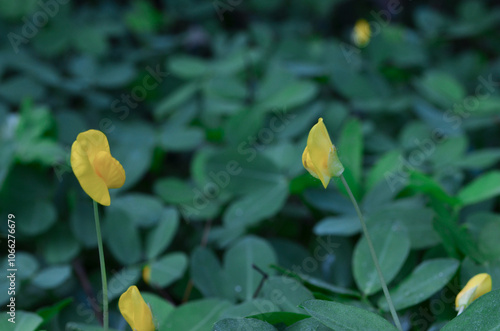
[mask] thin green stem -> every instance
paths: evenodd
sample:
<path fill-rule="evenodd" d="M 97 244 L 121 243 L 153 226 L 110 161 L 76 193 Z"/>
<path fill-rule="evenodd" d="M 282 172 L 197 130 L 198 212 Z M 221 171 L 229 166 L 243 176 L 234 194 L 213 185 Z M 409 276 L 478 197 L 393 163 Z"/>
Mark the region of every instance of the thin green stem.
<path fill-rule="evenodd" d="M 362 228 L 369 247 L 370 252 L 378 274 L 382 287 L 383 291 L 388 303 L 392 317 L 395 323 L 398 330 L 402 330 L 402 327 L 395 309 L 391 298 L 385 281 L 380 267 L 379 262 L 374 249 L 372 241 L 365 223 L 364 218 L 359 207 L 357 202 L 350 189 L 350 188 L 343 175 L 340 176 L 340 177 L 344 186 L 346 189 L 351 201 L 354 206 L 358 216 L 361 223 Z"/>
<path fill-rule="evenodd" d="M 96 225 L 96 230 L 98 246 L 100 264 L 102 284 L 103 300 L 103 326 L 105 331 L 107 331 L 109 326 L 108 311 L 108 293 L 106 273 L 105 262 L 103 248 L 102 238 L 101 234 L 99 217 L 98 206 L 97 202 L 94 200 L 93 202 L 95 223 Z"/>

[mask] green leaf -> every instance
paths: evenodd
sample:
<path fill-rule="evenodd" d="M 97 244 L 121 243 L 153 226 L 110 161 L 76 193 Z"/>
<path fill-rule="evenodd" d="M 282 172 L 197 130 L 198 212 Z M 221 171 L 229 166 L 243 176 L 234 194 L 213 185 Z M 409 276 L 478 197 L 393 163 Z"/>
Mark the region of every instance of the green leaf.
<path fill-rule="evenodd" d="M 408 186 L 411 189 L 417 192 L 421 192 L 427 194 L 432 198 L 445 203 L 452 205 L 456 205 L 460 203 L 458 199 L 449 195 L 434 179 L 422 173 L 416 171 L 412 171 L 410 175 L 410 180 Z"/>
<path fill-rule="evenodd" d="M 160 101 L 154 110 L 154 114 L 157 119 L 163 118 L 170 114 L 176 110 L 193 97 L 199 88 L 198 84 L 194 83 L 189 83 L 185 85 L 180 87 L 174 91 L 170 93 L 167 97 Z"/>
<path fill-rule="evenodd" d="M 304 311 L 298 307 L 304 301 L 314 298 L 313 294 L 299 282 L 295 279 L 284 276 L 274 276 L 266 280 L 262 289 L 262 295 L 267 299 L 271 301 L 279 307 L 283 311 L 303 314 Z"/>
<path fill-rule="evenodd" d="M 38 235 L 45 232 L 56 222 L 57 216 L 57 212 L 53 204 L 48 201 L 40 199 L 42 200 L 34 201 L 32 204 L 26 205 L 15 214 L 17 219 L 18 218 L 24 221 L 16 223 L 18 231 L 22 233 L 31 236 Z"/>
<path fill-rule="evenodd" d="M 112 277 L 108 279 L 108 296 L 110 301 L 120 296 L 131 286 L 138 283 L 140 279 L 141 275 L 141 268 L 138 266 L 130 266 L 122 269 L 118 272 L 114 272 Z"/>
<path fill-rule="evenodd" d="M 465 90 L 461 84 L 452 76 L 444 72 L 432 71 L 427 71 L 422 78 L 415 82 L 415 86 L 420 93 L 430 101 L 434 102 L 440 106 L 447 108 L 453 105 L 453 103 L 462 101 L 466 95 Z"/>
<path fill-rule="evenodd" d="M 316 84 L 306 81 L 293 81 L 283 87 L 278 91 L 262 101 L 257 107 L 268 110 L 275 108 L 286 109 L 290 109 L 301 105 L 311 100 L 317 94 L 318 90 Z"/>
<path fill-rule="evenodd" d="M 166 178 L 162 178 L 157 180 L 154 185 L 154 192 L 161 197 L 164 201 L 168 203 L 179 204 L 190 202 L 194 199 L 194 189 L 187 183 L 178 178 L 174 177 L 168 177 Z"/>
<path fill-rule="evenodd" d="M 224 258 L 224 269 L 232 283 L 235 294 L 239 299 L 246 300 L 252 299 L 254 293 L 263 277 L 251 265 L 255 265 L 265 272 L 271 273 L 269 266 L 277 261 L 275 253 L 271 246 L 265 240 L 252 236 L 248 236 L 241 239 L 229 249 L 227 251 Z"/>
<path fill-rule="evenodd" d="M 176 330 L 207 331 L 211 331 L 214 323 L 217 322 L 224 310 L 231 306 L 229 302 L 217 299 L 203 299 L 201 300 L 191 301 L 176 308 L 170 315 L 167 322 L 165 323 L 164 327 L 160 328 L 159 331 Z"/>
<path fill-rule="evenodd" d="M 482 169 L 490 167 L 496 164 L 500 159 L 500 149 L 496 149 L 490 148 L 492 149 L 484 149 L 475 151 L 468 154 L 464 157 L 460 159 L 455 161 L 455 165 L 462 168 L 469 169 L 477 170 L 478 169 Z"/>
<path fill-rule="evenodd" d="M 368 224 L 377 223 L 385 221 L 402 224 L 407 230 L 407 235 L 410 239 L 412 249 L 419 249 L 431 247 L 437 244 L 441 241 L 432 224 L 434 213 L 432 209 L 423 207 L 406 207 L 394 205 L 389 205 L 387 208 L 371 215 L 367 220 Z"/>
<path fill-rule="evenodd" d="M 79 242 L 74 238 L 69 230 L 69 226 L 65 223 L 59 223 L 39 241 L 41 251 L 46 261 L 51 264 L 68 263 L 79 254 L 81 248 Z"/>
<path fill-rule="evenodd" d="M 188 263 L 188 259 L 185 253 L 177 252 L 175 253 L 171 253 L 166 255 L 154 262 L 150 266 L 151 270 L 150 279 L 151 284 L 162 288 L 166 287 L 177 280 L 182 277 L 187 267 Z"/>
<path fill-rule="evenodd" d="M 116 259 L 123 265 L 130 265 L 138 262 L 141 258 L 141 239 L 136 227 L 133 223 L 128 214 L 119 209 L 111 209 L 107 211 L 102 228 L 104 241 L 108 248 Z"/>
<path fill-rule="evenodd" d="M 233 306 L 225 310 L 221 318 L 232 318 L 245 317 L 249 316 L 263 313 L 267 313 L 279 311 L 279 307 L 269 300 L 256 298 L 250 301 L 246 301 L 242 303 Z"/>
<path fill-rule="evenodd" d="M 375 165 L 371 169 L 367 178 L 365 191 L 369 191 L 375 187 L 378 182 L 382 181 L 385 177 L 386 173 L 396 172 L 399 164 L 399 160 L 401 156 L 400 151 L 390 151 L 385 154 L 379 158 Z"/>
<path fill-rule="evenodd" d="M 26 252 L 20 251 L 16 251 L 16 263 L 19 267 L 16 276 L 22 280 L 31 278 L 34 273 L 39 269 L 39 264 L 36 258 L 32 255 Z M 2 265 L 7 265 L 7 257 L 5 257 L 5 263 Z"/>
<path fill-rule="evenodd" d="M 166 249 L 171 242 L 173 238 L 177 231 L 179 224 L 179 214 L 176 209 L 172 208 L 165 208 L 160 217 L 160 219 L 156 227 L 150 230 L 147 236 L 145 250 L 147 259 L 154 259 Z"/>
<path fill-rule="evenodd" d="M 172 304 L 161 297 L 153 293 L 141 292 L 141 295 L 146 303 L 150 306 L 153 315 L 154 321 L 155 319 L 160 331 L 167 322 L 169 316 L 175 308 Z"/>
<path fill-rule="evenodd" d="M 283 312 L 277 311 L 279 312 L 268 312 L 255 315 L 247 316 L 251 319 L 255 319 L 267 322 L 273 325 L 280 324 L 285 324 L 287 327 L 299 321 L 304 319 L 309 318 L 309 315 L 297 313 L 282 311 Z"/>
<path fill-rule="evenodd" d="M 70 278 L 71 274 L 71 267 L 67 265 L 60 266 L 54 266 L 48 267 L 44 269 L 40 272 L 33 278 L 32 283 L 39 288 L 49 290 L 54 289 L 62 285 L 66 281 Z"/>
<path fill-rule="evenodd" d="M 500 246 L 498 245 L 498 241 L 500 237 L 500 221 L 496 220 L 488 223 L 484 226 L 480 233 L 478 238 L 478 242 L 479 250 L 491 261 L 500 260 Z"/>
<path fill-rule="evenodd" d="M 192 254 L 190 264 L 191 276 L 194 284 L 205 297 L 214 297 L 225 298 L 232 300 L 234 297 L 232 290 L 228 285 L 230 282 L 228 277 L 224 270 L 223 270 L 219 261 L 213 252 L 207 248 L 203 247 L 197 247 Z M 210 278 L 206 276 L 210 274 Z"/>
<path fill-rule="evenodd" d="M 253 193 L 259 189 L 271 189 L 281 182 L 286 181 L 285 177 L 273 162 L 259 153 L 257 153 L 257 149 L 249 143 L 245 142 L 238 146 L 238 151 L 229 150 L 215 154 L 209 157 L 205 165 L 205 172 L 208 179 L 209 177 L 216 186 L 221 190 L 239 194 Z"/>
<path fill-rule="evenodd" d="M 439 243 L 441 240 L 437 232 L 434 230 L 433 225 L 434 211 L 430 208 L 425 208 L 419 201 L 415 204 L 411 203 L 411 200 L 408 200 L 409 204 L 405 205 L 400 202 L 387 205 L 382 209 L 370 215 L 367 219 L 368 225 L 386 221 L 397 222 L 403 225 L 407 230 L 407 234 L 410 240 L 412 249 L 421 249 L 434 246 Z"/>
<path fill-rule="evenodd" d="M 324 325 L 319 321 L 314 318 L 310 317 L 297 322 L 290 326 L 285 329 L 285 331 L 331 331 L 332 329 L 327 327 Z"/>
<path fill-rule="evenodd" d="M 136 226 L 146 227 L 157 223 L 162 212 L 162 202 L 158 197 L 151 195 L 140 193 L 132 193 L 120 196 L 113 200 L 112 204 L 106 210 L 119 209 L 126 213 Z"/>
<path fill-rule="evenodd" d="M 288 184 L 284 181 L 279 182 L 273 187 L 269 189 L 261 189 L 247 195 L 231 204 L 225 212 L 223 216 L 223 223 L 227 226 L 245 226 L 247 227 L 252 226 L 263 220 L 273 216 L 282 209 L 288 196 Z"/>
<path fill-rule="evenodd" d="M 86 198 L 84 199 L 76 199 L 75 205 L 70 217 L 69 223 L 73 236 L 81 243 L 87 248 L 97 247 L 97 244 L 95 222 L 93 221 L 94 217 L 92 204 L 90 200 Z"/>
<path fill-rule="evenodd" d="M 472 204 L 492 198 L 500 194 L 500 171 L 492 171 L 483 175 L 482 175 L 461 189 L 458 194 L 458 197 L 464 205 L 468 205 Z"/>
<path fill-rule="evenodd" d="M 426 300 L 446 285 L 451 279 L 457 271 L 459 264 L 458 260 L 446 258 L 441 258 L 424 261 L 410 275 L 393 289 L 389 291 L 396 310 L 401 310 L 405 308 L 413 306 Z M 386 311 L 390 311 L 384 296 L 378 302 L 379 307 Z"/>
<path fill-rule="evenodd" d="M 128 27 L 135 32 L 139 33 L 143 33 L 154 32 L 163 25 L 163 16 L 159 10 L 154 7 L 154 5 L 149 2 L 143 0 L 132 2 L 132 8 L 126 13 L 125 17 L 125 21 Z"/>
<path fill-rule="evenodd" d="M 284 275 L 294 278 L 302 282 L 308 286 L 308 288 L 319 289 L 327 293 L 340 294 L 344 295 L 353 296 L 358 298 L 362 297 L 360 293 L 352 290 L 331 284 L 325 281 L 308 275 L 303 273 L 298 273 L 279 266 L 273 265 L 272 267 L 277 270 Z"/>
<path fill-rule="evenodd" d="M 315 225 L 313 230 L 316 235 L 321 236 L 326 235 L 349 236 L 359 233 L 361 229 L 361 225 L 357 216 L 355 215 L 344 215 L 336 217 L 327 217 L 322 220 Z"/>
<path fill-rule="evenodd" d="M 229 318 L 227 319 L 223 319 L 217 322 L 213 327 L 212 331 L 222 331 L 243 330 L 253 330 L 274 331 L 278 330 L 270 324 L 260 320 L 251 318 Z"/>
<path fill-rule="evenodd" d="M 113 125 L 117 124 L 113 134 L 108 135 L 110 147 L 113 157 L 117 159 L 122 165 L 126 173 L 126 180 L 124 184 L 119 190 L 123 191 L 134 186 L 150 168 L 153 156 L 153 152 L 156 142 L 154 131 L 150 125 L 134 119 L 134 121 L 114 122 Z M 114 205 L 112 200 L 111 205 Z"/>
<path fill-rule="evenodd" d="M 159 137 L 159 141 L 162 148 L 167 151 L 177 152 L 184 151 L 188 151 L 194 149 L 204 141 L 205 137 L 205 132 L 199 128 L 195 127 L 187 127 L 166 125 L 161 131 Z"/>
<path fill-rule="evenodd" d="M 393 280 L 405 262 L 410 250 L 410 241 L 405 229 L 401 227 L 398 223 L 386 222 L 383 224 L 369 228 L 370 236 L 385 280 L 388 284 Z M 374 294 L 382 288 L 377 271 L 373 262 L 366 238 L 364 236 L 358 243 L 354 251 L 352 264 L 354 277 L 358 288 L 367 295 Z"/>
<path fill-rule="evenodd" d="M 191 79 L 195 78 L 209 74 L 209 64 L 204 60 L 200 58 L 196 57 L 182 55 L 170 58 L 168 62 L 168 71 L 177 76 L 184 79 Z"/>
<path fill-rule="evenodd" d="M 19 331 L 35 331 L 42 324 L 43 320 L 41 317 L 36 314 L 30 312 L 20 311 L 19 310 L 14 313 L 16 317 L 11 321 L 15 321 L 13 323 L 8 320 L 13 317 L 14 317 L 7 312 L 0 321 L 0 330 Z"/>
<path fill-rule="evenodd" d="M 443 331 L 452 330 L 462 330 L 466 331 L 471 330 L 496 330 L 500 329 L 500 314 L 497 313 L 500 311 L 500 290 L 496 290 L 485 294 L 477 299 L 461 314 L 456 317 L 442 328 Z"/>
<path fill-rule="evenodd" d="M 381 331 L 396 330 L 394 326 L 382 317 L 366 310 L 359 308 L 334 302 L 319 300 L 310 300 L 305 302 L 301 305 L 309 314 L 326 326 L 331 328 L 334 330 L 346 330 L 350 331 L 357 330 L 361 331 L 370 330 L 379 330 Z"/>
<path fill-rule="evenodd" d="M 67 298 L 62 300 L 51 306 L 38 309 L 37 312 L 38 315 L 43 318 L 43 323 L 45 324 L 47 323 L 53 318 L 62 310 L 73 302 L 74 298 Z"/>
<path fill-rule="evenodd" d="M 358 199 L 360 199 L 362 194 L 361 187 L 362 166 L 363 154 L 363 137 L 361 123 L 356 119 L 352 119 L 345 123 L 341 133 L 337 147 L 339 157 L 345 169 L 343 174 L 354 196 Z M 336 181 L 337 185 L 340 191 L 347 194 L 344 187 L 340 181 Z"/>
<path fill-rule="evenodd" d="M 78 323 L 71 322 L 66 324 L 66 331 L 105 331 L 105 329 L 101 327 L 89 325 Z M 116 329 L 108 328 L 108 331 L 119 331 Z"/>

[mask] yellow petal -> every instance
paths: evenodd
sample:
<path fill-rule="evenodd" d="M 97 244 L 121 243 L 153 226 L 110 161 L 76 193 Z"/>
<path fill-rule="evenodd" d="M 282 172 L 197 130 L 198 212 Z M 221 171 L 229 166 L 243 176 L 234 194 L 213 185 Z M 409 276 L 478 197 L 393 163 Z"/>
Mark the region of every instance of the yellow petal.
<path fill-rule="evenodd" d="M 108 140 L 104 134 L 97 130 L 89 130 L 79 134 L 72 147 L 71 158 L 71 163 L 74 173 L 83 189 L 91 198 L 102 205 L 109 206 L 110 204 L 109 188 L 119 188 L 124 184 L 125 178 L 125 171 L 119 162 L 111 156 Z"/>
<path fill-rule="evenodd" d="M 136 286 L 130 286 L 127 291 L 120 296 L 118 306 L 122 315 L 130 326 L 135 331 L 154 331 L 155 328 L 151 311 L 149 307 L 144 300 Z"/>
<path fill-rule="evenodd" d="M 143 280 L 144 280 L 146 284 L 148 284 L 150 283 L 151 273 L 151 267 L 149 265 L 145 265 L 142 272 Z"/>
<path fill-rule="evenodd" d="M 313 165 L 308 151 L 308 148 L 307 145 L 303 153 L 302 158 L 303 165 L 304 167 L 313 177 L 318 178 L 318 175 L 316 174 L 316 170 Z"/>
<path fill-rule="evenodd" d="M 125 181 L 125 172 L 121 164 L 114 158 L 108 153 L 104 151 L 99 151 L 95 156 L 93 163 L 94 169 L 98 176 L 102 178 L 106 184 L 108 188 L 118 188 L 122 187 Z"/>
<path fill-rule="evenodd" d="M 471 278 L 466 285 L 458 295 L 457 295 L 455 304 L 457 309 L 460 313 L 475 300 L 486 293 L 490 292 L 492 288 L 492 283 L 491 276 L 486 273 L 481 273 Z"/>
<path fill-rule="evenodd" d="M 98 152 L 103 151 L 108 152 L 106 153 L 111 154 L 107 138 L 101 131 L 95 130 L 90 130 L 83 132 L 78 135 L 76 140 L 87 154 L 91 164 L 93 165 L 94 159 Z"/>
<path fill-rule="evenodd" d="M 317 176 L 321 181 L 324 187 L 326 188 L 331 178 L 328 169 L 328 159 L 330 151 L 333 146 L 325 126 L 321 117 L 310 131 L 307 142 L 307 146 L 310 162 Z"/>
<path fill-rule="evenodd" d="M 316 177 L 320 179 L 324 187 L 326 188 L 332 176 L 340 176 L 344 169 L 338 158 L 337 152 L 335 147 L 332 143 L 322 118 L 319 118 L 318 123 L 314 125 L 309 134 L 306 149 L 303 155 L 303 162 L 306 169 Z"/>
<path fill-rule="evenodd" d="M 104 180 L 96 174 L 94 168 L 89 159 L 87 152 L 77 139 L 72 146 L 70 159 L 72 168 L 75 175 L 83 189 L 92 199 L 101 204 L 106 206 L 110 206 L 110 198 L 108 188 Z"/>
<path fill-rule="evenodd" d="M 358 47 L 362 47 L 366 46 L 369 42 L 371 37 L 371 31 L 369 23 L 365 20 L 361 19 L 356 22 L 356 23 L 354 27 L 352 36 L 354 42 Z"/>

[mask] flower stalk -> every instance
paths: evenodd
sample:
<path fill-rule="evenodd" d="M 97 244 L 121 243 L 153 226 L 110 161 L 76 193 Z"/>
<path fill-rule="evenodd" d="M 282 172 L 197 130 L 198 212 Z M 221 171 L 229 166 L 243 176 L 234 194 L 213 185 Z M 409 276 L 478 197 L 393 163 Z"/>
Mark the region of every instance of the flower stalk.
<path fill-rule="evenodd" d="M 103 297 L 103 327 L 105 331 L 107 331 L 109 326 L 108 300 L 108 293 L 106 272 L 104 255 L 103 248 L 102 238 L 101 234 L 99 217 L 98 206 L 97 202 L 93 199 L 94 214 L 96 229 L 98 247 L 100 264 L 101 274 L 102 287 Z"/>
<path fill-rule="evenodd" d="M 349 186 L 343 175 L 340 175 L 341 180 L 348 194 L 350 199 L 353 204 L 356 211 L 362 227 L 363 232 L 368 244 L 369 249 L 379 277 L 382 287 L 385 296 L 389 306 L 392 317 L 395 323 L 397 328 L 401 331 L 402 327 L 397 314 L 390 295 L 378 261 L 371 238 L 368 231 L 364 218 L 357 202 L 351 191 Z"/>

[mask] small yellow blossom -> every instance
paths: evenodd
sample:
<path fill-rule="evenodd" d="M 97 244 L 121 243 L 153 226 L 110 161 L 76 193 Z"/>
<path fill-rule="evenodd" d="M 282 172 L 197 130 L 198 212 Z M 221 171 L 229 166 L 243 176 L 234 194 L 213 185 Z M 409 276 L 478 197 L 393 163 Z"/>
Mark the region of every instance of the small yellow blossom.
<path fill-rule="evenodd" d="M 491 291 L 492 287 L 492 283 L 491 276 L 486 273 L 482 273 L 476 275 L 469 280 L 466 285 L 459 293 L 456 298 L 456 303 L 455 301 L 456 309 L 459 314 L 466 308 L 475 300 L 481 296 Z"/>
<path fill-rule="evenodd" d="M 322 118 L 319 118 L 318 123 L 314 125 L 309 134 L 306 147 L 303 153 L 302 158 L 303 164 L 306 170 L 313 176 L 321 180 L 322 183 L 325 188 L 328 186 L 331 177 L 338 177 L 343 173 L 344 168 L 339 159 L 336 148 L 332 143 Z"/>
<path fill-rule="evenodd" d="M 154 331 L 155 327 L 153 322 L 153 318 L 150 307 L 145 302 L 136 286 L 130 286 L 127 291 L 120 296 L 118 306 L 122 315 L 130 326 L 135 331 Z"/>
<path fill-rule="evenodd" d="M 143 267 L 142 274 L 143 280 L 144 280 L 146 284 L 148 284 L 150 283 L 151 273 L 151 267 L 148 265 L 147 265 Z"/>
<path fill-rule="evenodd" d="M 92 199 L 101 204 L 106 206 L 110 206 L 110 201 L 109 188 L 120 188 L 124 184 L 126 176 L 123 167 L 116 159 L 111 156 L 110 150 L 107 138 L 101 131 L 95 130 L 89 130 L 79 134 L 71 149 L 71 165 L 74 173 L 83 189 Z"/>
<path fill-rule="evenodd" d="M 363 47 L 367 45 L 369 43 L 371 36 L 371 31 L 369 23 L 364 19 L 359 19 L 355 24 L 352 34 L 352 38 L 354 43 L 359 47 Z"/>

